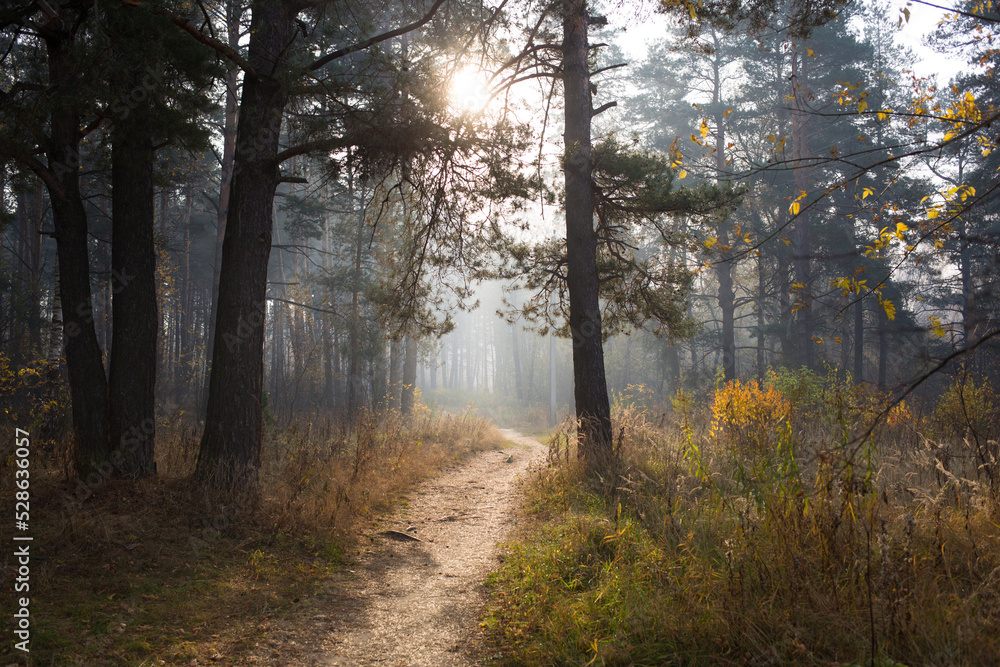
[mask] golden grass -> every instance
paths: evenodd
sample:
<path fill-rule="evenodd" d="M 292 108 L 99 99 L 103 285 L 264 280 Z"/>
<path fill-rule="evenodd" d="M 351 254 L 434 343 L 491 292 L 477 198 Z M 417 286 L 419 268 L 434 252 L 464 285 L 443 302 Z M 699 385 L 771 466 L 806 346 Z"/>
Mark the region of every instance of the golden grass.
<path fill-rule="evenodd" d="M 672 423 L 649 420 L 656 412 L 624 399 L 615 404 L 615 432 L 623 467 L 612 494 L 601 494 L 564 455 L 534 483 L 527 505 L 536 521 L 510 548 L 504 565 L 492 580 L 493 597 L 483 621 L 492 631 L 501 664 L 910 665 L 995 665 L 1000 657 L 1000 526 L 991 474 L 978 465 L 976 445 L 965 440 L 929 441 L 918 417 L 890 420 L 876 429 L 873 441 L 854 440 L 883 405 L 881 399 L 842 385 L 825 384 L 810 403 L 801 399 L 789 420 L 773 419 L 781 397 L 724 386 L 706 410 L 680 396 Z M 720 405 L 719 401 L 763 401 L 760 405 Z"/>

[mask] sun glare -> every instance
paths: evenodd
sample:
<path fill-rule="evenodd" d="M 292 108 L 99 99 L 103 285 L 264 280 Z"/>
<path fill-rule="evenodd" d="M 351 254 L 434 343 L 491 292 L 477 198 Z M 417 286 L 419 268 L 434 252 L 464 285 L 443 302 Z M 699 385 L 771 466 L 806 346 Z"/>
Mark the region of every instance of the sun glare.
<path fill-rule="evenodd" d="M 452 78 L 450 88 L 450 95 L 453 105 L 463 111 L 477 112 L 481 111 L 489 104 L 490 100 L 487 75 L 476 68 L 467 67 L 458 71 Z"/>

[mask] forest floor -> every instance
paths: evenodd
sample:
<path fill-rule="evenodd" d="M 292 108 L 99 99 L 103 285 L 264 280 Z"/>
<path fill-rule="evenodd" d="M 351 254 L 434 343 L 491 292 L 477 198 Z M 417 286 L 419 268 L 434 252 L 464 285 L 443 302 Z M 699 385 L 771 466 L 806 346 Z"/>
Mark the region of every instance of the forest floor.
<path fill-rule="evenodd" d="M 519 521 L 519 486 L 532 468 L 543 462 L 546 450 L 538 441 L 511 430 L 503 431 L 512 444 L 502 451 L 485 451 L 421 484 L 398 512 L 374 526 L 361 538 L 358 559 L 315 596 L 299 605 L 294 616 L 269 621 L 271 627 L 261 628 L 266 638 L 252 653 L 253 664 L 319 666 L 433 666 L 448 667 L 477 664 L 483 656 L 478 618 L 485 596 L 483 581 L 497 563 L 499 543 Z"/>

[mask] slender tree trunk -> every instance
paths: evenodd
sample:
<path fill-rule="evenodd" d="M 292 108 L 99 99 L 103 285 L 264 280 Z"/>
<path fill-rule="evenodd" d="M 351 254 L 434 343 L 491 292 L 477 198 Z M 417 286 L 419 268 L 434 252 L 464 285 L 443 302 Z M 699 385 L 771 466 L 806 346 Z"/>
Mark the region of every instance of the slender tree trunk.
<path fill-rule="evenodd" d="M 166 295 L 159 289 L 157 294 L 158 304 L 158 327 L 157 360 L 156 364 L 159 381 L 162 385 L 172 375 L 170 363 L 170 353 L 168 345 L 169 337 L 169 323 L 167 319 L 169 308 Z M 169 213 L 169 193 L 167 188 L 162 188 L 159 193 L 159 214 L 158 223 L 160 238 L 166 238 L 168 233 Z"/>
<path fill-rule="evenodd" d="M 417 369 L 417 347 L 416 340 L 410 336 L 406 336 L 403 343 L 404 349 L 404 356 L 402 372 L 402 388 L 400 404 L 400 410 L 403 416 L 408 416 L 412 414 L 415 401 L 415 392 Z"/>
<path fill-rule="evenodd" d="M 963 343 L 967 348 L 976 342 L 977 333 L 975 294 L 975 290 L 972 278 L 972 260 L 971 246 L 967 234 L 967 225 L 964 217 L 960 217 L 957 222 L 960 247 L 959 256 L 959 263 L 961 286 L 962 323 Z"/>
<path fill-rule="evenodd" d="M 109 374 L 110 418 L 110 442 L 122 456 L 119 465 L 122 476 L 136 478 L 156 474 L 154 452 L 155 420 L 154 388 L 156 380 L 157 335 L 159 326 L 155 282 L 155 213 L 153 177 L 154 155 L 151 134 L 152 124 L 128 118 L 113 131 L 112 164 L 112 231 L 113 327 Z"/>
<path fill-rule="evenodd" d="M 860 384 L 864 382 L 864 303 L 860 299 L 854 306 L 853 340 L 854 346 L 853 354 L 854 380 L 855 384 Z"/>
<path fill-rule="evenodd" d="M 391 410 L 400 410 L 402 361 L 403 349 L 402 341 L 393 338 L 390 343 L 389 361 L 388 394 L 388 408 Z"/>
<path fill-rule="evenodd" d="M 523 400 L 522 377 L 521 369 L 520 348 L 517 332 L 517 325 L 511 325 L 511 339 L 513 355 L 513 365 L 515 386 L 517 399 L 520 401 Z"/>
<path fill-rule="evenodd" d="M 666 379 L 669 383 L 669 389 L 671 394 L 675 394 L 680 387 L 680 359 L 679 352 L 675 344 L 668 342 L 664 342 L 665 370 Z"/>
<path fill-rule="evenodd" d="M 607 472 L 613 458 L 610 412 L 604 358 L 597 264 L 597 237 L 594 225 L 594 204 L 592 186 L 591 126 L 592 114 L 588 57 L 588 20 L 585 0 L 566 0 L 564 6 L 562 55 L 565 104 L 564 164 L 567 240 L 567 281 L 570 305 L 570 327 L 573 343 L 574 391 L 577 418 L 579 423 L 580 453 L 591 473 Z"/>
<path fill-rule="evenodd" d="M 883 309 L 879 307 L 878 312 L 878 370 L 877 385 L 879 389 L 884 390 L 887 388 L 887 366 L 889 350 L 888 349 L 888 319 Z"/>
<path fill-rule="evenodd" d="M 289 95 L 282 77 L 286 58 L 297 31 L 294 7 L 281 0 L 262 0 L 254 5 L 249 42 L 249 60 L 256 74 L 245 78 L 242 92 L 232 186 L 223 251 L 208 405 L 197 470 L 198 477 L 237 490 L 256 492 L 262 432 L 263 349 L 266 308 L 267 267 L 271 249 L 273 204 L 279 177 L 277 158 L 282 115 Z"/>
<path fill-rule="evenodd" d="M 757 359 L 757 376 L 759 381 L 763 382 L 765 374 L 766 365 L 765 348 L 765 328 L 766 322 L 765 318 L 766 278 L 763 254 L 757 257 L 757 276 L 758 280 L 757 291 L 756 315 L 757 319 L 757 343 L 756 347 Z"/>
<path fill-rule="evenodd" d="M 363 255 L 365 223 L 363 207 L 356 212 L 354 248 L 354 261 L 351 286 L 351 308 L 349 336 L 349 363 L 347 393 L 347 410 L 349 419 L 354 420 L 360 406 L 359 397 L 362 385 L 361 334 L 360 296 L 362 289 L 363 267 Z M 352 208 L 356 205 L 355 198 L 353 172 L 348 172 L 348 200 Z"/>
<path fill-rule="evenodd" d="M 737 379 L 735 332 L 735 297 L 733 275 L 734 261 L 731 257 L 728 216 L 719 221 L 716 231 L 722 255 L 714 264 L 719 286 L 718 299 L 721 315 L 721 344 L 723 372 L 726 380 L 731 381 Z M 713 101 L 715 128 L 717 184 L 727 167 L 726 158 L 725 112 L 722 108 L 722 81 L 721 70 L 722 64 L 719 56 L 720 40 L 718 33 L 713 31 L 717 51 L 713 60 Z"/>
<path fill-rule="evenodd" d="M 185 191 L 185 206 L 183 218 L 182 279 L 180 298 L 179 327 L 179 370 L 176 387 L 175 400 L 179 405 L 192 388 L 194 360 L 194 353 L 192 341 L 193 322 L 195 318 L 194 299 L 194 288 L 191 276 L 191 221 L 194 199 L 192 189 L 188 187 Z"/>
<path fill-rule="evenodd" d="M 795 281 L 799 287 L 796 291 L 799 309 L 797 311 L 797 336 L 798 360 L 800 365 L 811 369 L 813 365 L 812 309 L 810 263 L 810 217 L 808 211 L 802 211 L 795 222 L 794 233 L 794 265 Z M 792 77 L 793 151 L 796 197 L 809 188 L 809 180 L 804 161 L 807 157 L 805 97 L 807 77 L 806 66 L 806 56 L 796 48 L 792 55 Z"/>
<path fill-rule="evenodd" d="M 26 301 L 24 323 L 26 330 L 23 353 L 30 355 L 43 353 L 41 336 L 42 324 L 39 303 L 41 294 L 40 289 L 41 261 L 41 234 L 43 211 L 43 187 L 41 182 L 36 182 L 30 191 L 19 194 L 17 198 L 18 240 L 17 256 L 20 263 L 19 272 L 21 279 L 21 289 Z M 4 186 L 0 179 L 0 187 Z"/>

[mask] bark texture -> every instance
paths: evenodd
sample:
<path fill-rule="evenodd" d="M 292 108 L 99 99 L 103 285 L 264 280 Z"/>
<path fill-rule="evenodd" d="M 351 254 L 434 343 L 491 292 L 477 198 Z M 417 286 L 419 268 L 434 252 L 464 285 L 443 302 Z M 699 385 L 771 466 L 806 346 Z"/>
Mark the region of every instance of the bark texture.
<path fill-rule="evenodd" d="M 126 118 L 114 133 L 112 153 L 112 291 L 113 327 L 109 370 L 110 438 L 115 466 L 123 477 L 137 478 L 156 474 L 154 454 L 155 418 L 154 388 L 156 380 L 157 335 L 159 324 L 155 284 L 155 212 L 153 179 L 154 159 L 150 124 Z"/>
<path fill-rule="evenodd" d="M 230 490 L 256 491 L 262 432 L 263 351 L 266 310 L 267 267 L 271 249 L 273 202 L 279 176 L 277 157 L 282 114 L 289 96 L 281 77 L 289 47 L 296 36 L 295 6 L 281 0 L 264 0 L 253 7 L 248 57 L 255 74 L 246 76 L 242 91 L 236 149 L 220 275 L 208 405 L 196 476 Z"/>
<path fill-rule="evenodd" d="M 597 263 L 597 236 L 594 225 L 594 205 L 592 179 L 591 130 L 592 111 L 588 62 L 588 36 L 586 3 L 582 0 L 567 0 L 564 5 L 563 28 L 563 79 L 565 95 L 564 173 L 565 179 L 565 207 L 567 238 L 567 281 L 570 304 L 570 326 L 573 344 L 574 392 L 580 439 L 580 453 L 590 471 L 597 474 L 608 469 L 613 457 L 610 412 L 605 371 Z"/>

